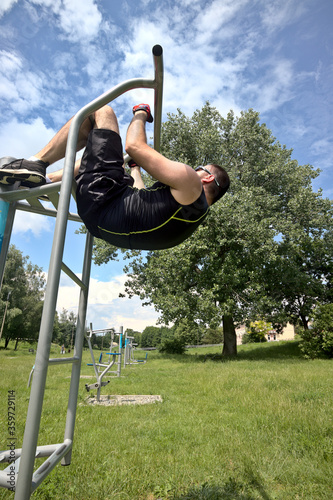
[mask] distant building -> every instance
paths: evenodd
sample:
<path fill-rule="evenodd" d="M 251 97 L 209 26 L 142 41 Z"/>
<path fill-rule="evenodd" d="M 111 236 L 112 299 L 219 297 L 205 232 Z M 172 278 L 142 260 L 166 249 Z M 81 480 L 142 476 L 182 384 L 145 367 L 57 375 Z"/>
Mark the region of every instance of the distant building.
<path fill-rule="evenodd" d="M 293 324 L 287 323 L 286 327 L 283 328 L 282 333 L 277 333 L 276 330 L 271 330 L 266 336 L 267 341 L 269 342 L 273 341 L 290 340 L 294 340 L 295 336 L 295 332 Z M 236 329 L 237 345 L 241 345 L 242 341 L 243 335 L 247 333 L 246 329 L 246 325 L 241 325 L 237 328 Z"/>

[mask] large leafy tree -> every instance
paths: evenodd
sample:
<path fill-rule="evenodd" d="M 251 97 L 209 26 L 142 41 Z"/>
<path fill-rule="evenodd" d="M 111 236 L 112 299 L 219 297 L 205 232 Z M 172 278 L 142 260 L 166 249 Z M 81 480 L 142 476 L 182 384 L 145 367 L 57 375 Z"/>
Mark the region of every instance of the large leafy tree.
<path fill-rule="evenodd" d="M 43 304 L 43 300 L 45 285 L 43 270 L 39 267 L 30 263 L 27 256 L 23 256 L 22 252 L 13 245 L 11 245 L 8 252 L 5 269 L 0 298 L 0 310 L 2 325 L 2 336 L 5 340 L 5 347 L 6 349 L 10 340 L 16 340 L 15 350 L 20 339 L 24 339 L 30 341 L 34 341 L 38 336 Z"/>
<path fill-rule="evenodd" d="M 225 119 L 207 103 L 201 110 L 197 110 L 190 119 L 179 110 L 163 124 L 162 152 L 171 159 L 183 161 L 194 167 L 199 164 L 218 163 L 228 170 L 231 180 L 230 190 L 221 201 L 213 206 L 210 215 L 192 237 L 179 246 L 168 250 L 141 254 L 137 252 L 132 253 L 133 258 L 126 270 L 129 274 L 127 289 L 129 295 L 138 294 L 145 303 L 153 304 L 161 314 L 161 321 L 176 323 L 185 319 L 215 327 L 223 323 L 225 355 L 236 355 L 235 324 L 269 312 L 275 323 L 281 322 L 291 315 L 295 317 L 309 312 L 293 306 L 297 303 L 296 297 L 302 293 L 309 305 L 328 297 L 328 286 L 332 267 L 328 257 L 331 246 L 332 203 L 313 191 L 311 182 L 320 172 L 307 165 L 301 166 L 292 157 L 292 152 L 278 142 L 265 125 L 260 123 L 259 114 L 250 109 L 236 118 L 231 111 Z M 305 284 L 310 277 L 316 292 L 307 292 Z M 286 273 L 286 279 L 290 285 L 287 292 L 280 270 Z M 307 264 L 308 277 L 304 278 L 304 260 Z M 302 255 L 302 263 L 295 258 Z M 103 255 L 97 248 L 97 255 Z"/>

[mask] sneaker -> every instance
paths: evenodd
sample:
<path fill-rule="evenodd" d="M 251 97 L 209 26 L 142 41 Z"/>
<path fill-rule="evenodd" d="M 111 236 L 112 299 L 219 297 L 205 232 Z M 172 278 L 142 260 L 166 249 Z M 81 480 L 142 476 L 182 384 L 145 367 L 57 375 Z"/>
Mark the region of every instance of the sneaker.
<path fill-rule="evenodd" d="M 145 111 L 148 115 L 147 121 L 150 123 L 154 122 L 153 121 L 153 117 L 151 113 L 150 106 L 147 104 L 140 104 L 133 107 L 133 114 L 135 114 L 135 112 L 141 110 Z"/>
<path fill-rule="evenodd" d="M 49 164 L 40 160 L 36 161 L 31 161 L 23 159 L 18 159 L 5 164 L 0 169 L 0 184 L 11 185 L 20 180 L 22 186 L 31 187 L 36 187 L 46 183 L 46 168 Z"/>

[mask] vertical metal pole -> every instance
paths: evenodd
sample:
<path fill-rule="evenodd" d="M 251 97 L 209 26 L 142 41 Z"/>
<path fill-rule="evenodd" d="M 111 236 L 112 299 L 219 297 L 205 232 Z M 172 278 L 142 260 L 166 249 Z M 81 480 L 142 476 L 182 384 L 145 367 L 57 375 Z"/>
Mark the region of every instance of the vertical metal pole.
<path fill-rule="evenodd" d="M 10 203 L 3 200 L 0 200 L 0 251 L 1 251 L 5 230 L 7 219 L 9 208 Z"/>
<path fill-rule="evenodd" d="M 15 212 L 15 208 L 16 202 L 10 203 L 0 199 L 0 287 L 1 287 L 7 255 L 9 245 L 11 236 L 12 228 L 14 220 Z M 0 198 L 2 193 L 6 193 L 6 192 L 14 190 L 18 188 L 19 184 L 17 181 L 15 184 L 6 186 L 4 185 L 0 185 Z M 4 157 L 0 159 L 0 168 L 16 159 L 13 157 Z"/>
<path fill-rule="evenodd" d="M 69 151 L 67 163 L 67 168 L 64 173 L 60 195 L 59 203 L 49 267 L 49 271 L 38 343 L 35 364 L 35 370 L 31 390 L 22 448 L 22 454 L 15 496 L 15 500 L 29 500 L 31 492 L 33 471 L 41 417 L 42 411 L 52 336 L 54 318 L 56 307 L 65 239 L 73 175 L 76 145 L 79 127 L 77 127 L 76 134 L 72 138 L 72 142 L 66 147 Z"/>
<path fill-rule="evenodd" d="M 79 358 L 79 361 L 73 364 L 69 395 L 68 406 L 64 439 L 69 439 L 73 442 L 74 434 L 75 420 L 79 387 L 82 356 L 84 335 L 86 318 L 86 314 L 88 302 L 89 283 L 91 268 L 91 264 L 93 244 L 93 237 L 89 232 L 87 234 L 84 259 L 82 275 L 82 282 L 86 285 L 86 289 L 81 289 L 79 303 L 77 327 L 74 348 L 74 356 Z M 68 454 L 63 457 L 61 464 L 64 465 L 69 465 L 71 461 L 72 448 Z"/>
<path fill-rule="evenodd" d="M 154 60 L 155 72 L 155 81 L 154 104 L 154 149 L 159 152 L 160 150 L 161 125 L 162 117 L 162 109 L 163 87 L 163 48 L 159 45 L 155 45 L 152 50 Z"/>
<path fill-rule="evenodd" d="M 0 243 L 0 287 L 1 289 L 3 279 L 6 261 L 11 237 L 12 229 L 14 221 L 16 209 L 16 202 L 10 203 L 0 199 L 0 216 L 1 214 Z M 0 195 L 4 191 L 2 187 L 0 187 Z"/>
<path fill-rule="evenodd" d="M 124 368 L 126 367 L 127 361 L 127 357 L 128 345 L 127 334 L 125 334 L 124 345 Z"/>
<path fill-rule="evenodd" d="M 114 341 L 115 332 L 116 331 L 112 330 L 110 332 L 110 345 L 109 349 L 108 364 L 110 364 L 112 356 L 113 343 Z"/>
<path fill-rule="evenodd" d="M 127 91 L 136 88 L 155 88 L 156 109 L 155 114 L 155 122 L 157 137 L 155 142 L 157 151 L 159 148 L 159 139 L 158 124 L 160 120 L 159 113 L 161 113 L 162 92 L 157 89 L 162 88 L 163 76 L 162 51 L 161 46 L 155 46 L 153 50 L 155 69 L 155 80 L 143 79 L 133 79 L 115 87 L 87 105 L 76 114 L 69 130 L 62 183 L 50 262 L 48 278 L 35 363 L 35 371 L 31 391 L 22 449 L 22 453 L 15 495 L 15 500 L 29 500 L 32 488 L 32 479 L 45 389 L 54 320 L 60 277 L 62 260 L 67 224 L 67 219 L 72 185 L 76 146 L 79 129 L 83 121 L 88 115 Z"/>
<path fill-rule="evenodd" d="M 122 354 L 122 346 L 123 330 L 123 326 L 120 326 L 119 341 L 119 352 L 117 370 L 117 376 L 119 377 L 121 376 L 121 372 Z"/>

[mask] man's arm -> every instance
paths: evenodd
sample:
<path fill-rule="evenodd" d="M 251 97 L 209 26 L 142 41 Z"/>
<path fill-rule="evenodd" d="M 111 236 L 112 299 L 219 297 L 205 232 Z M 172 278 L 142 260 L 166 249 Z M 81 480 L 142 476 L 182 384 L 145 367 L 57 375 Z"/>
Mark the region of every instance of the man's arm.
<path fill-rule="evenodd" d="M 200 195 L 202 191 L 202 186 L 200 178 L 192 168 L 182 163 L 169 160 L 153 149 L 148 146 L 146 141 L 145 126 L 147 115 L 146 111 L 139 111 L 135 113 L 128 129 L 125 148 L 127 153 L 132 157 L 134 161 L 147 171 L 152 177 L 169 186 L 171 193 L 177 202 L 186 205 L 193 203 Z"/>

